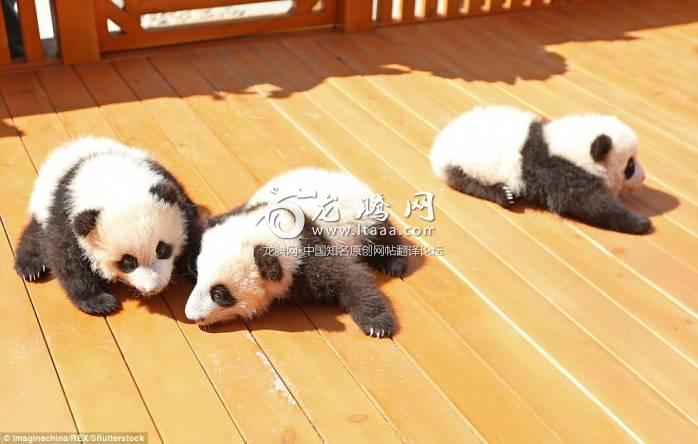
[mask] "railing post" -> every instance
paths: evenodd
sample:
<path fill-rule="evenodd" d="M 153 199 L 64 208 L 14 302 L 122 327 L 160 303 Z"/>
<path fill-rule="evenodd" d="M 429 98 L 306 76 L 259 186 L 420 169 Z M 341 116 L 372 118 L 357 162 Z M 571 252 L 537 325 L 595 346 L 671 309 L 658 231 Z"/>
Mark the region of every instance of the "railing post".
<path fill-rule="evenodd" d="M 94 0 L 84 0 L 80 1 L 70 0 L 54 0 L 55 12 L 57 20 L 58 34 L 61 56 L 64 64 L 75 64 L 99 61 L 100 57 L 99 43 L 97 35 L 95 9 Z"/>
<path fill-rule="evenodd" d="M 339 24 L 344 32 L 357 32 L 370 30 L 373 26 L 373 0 L 339 0 Z"/>

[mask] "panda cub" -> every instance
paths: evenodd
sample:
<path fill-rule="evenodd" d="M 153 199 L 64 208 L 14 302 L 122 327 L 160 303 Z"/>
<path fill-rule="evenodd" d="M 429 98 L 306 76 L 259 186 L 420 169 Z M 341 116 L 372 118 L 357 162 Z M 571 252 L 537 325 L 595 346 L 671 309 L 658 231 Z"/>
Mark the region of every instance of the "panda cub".
<path fill-rule="evenodd" d="M 125 283 L 147 296 L 161 292 L 168 284 L 174 271 L 184 274 L 190 270 L 198 250 L 200 234 L 197 208 L 174 177 L 143 151 L 127 147 L 109 139 L 85 137 L 60 146 L 50 154 L 39 170 L 29 205 L 30 221 L 20 238 L 15 265 L 16 272 L 26 280 L 34 281 L 51 272 L 59 281 L 74 304 L 88 314 L 101 315 L 116 311 L 120 307 L 117 298 L 105 291 L 105 285 L 113 280 Z"/>
<path fill-rule="evenodd" d="M 235 318 L 249 319 L 264 313 L 274 300 L 289 299 L 299 301 L 336 302 L 349 313 L 365 334 L 379 338 L 392 335 L 395 324 L 394 317 L 385 298 L 378 289 L 368 265 L 394 276 L 403 276 L 407 263 L 406 256 L 395 253 L 397 247 L 404 245 L 395 228 L 388 221 L 380 222 L 360 214 L 363 200 L 375 195 L 368 187 L 348 174 L 308 168 L 295 170 L 273 179 L 259 190 L 246 205 L 209 219 L 203 233 L 200 253 L 197 261 L 198 279 L 185 307 L 186 317 L 204 326 Z M 321 218 L 315 218 L 325 196 L 337 197 L 334 208 L 338 211 Z M 386 246 L 383 252 L 361 256 L 346 253 L 351 246 Z M 346 248 L 344 253 L 322 255 L 317 252 L 342 247 Z M 323 189 L 314 197 L 303 196 L 304 192 L 314 191 L 314 185 Z"/>
<path fill-rule="evenodd" d="M 504 207 L 510 207 L 517 199 L 543 207 L 555 213 L 568 215 L 595 226 L 635 234 L 645 233 L 651 229 L 650 221 L 646 216 L 629 211 L 618 197 L 619 192 L 636 188 L 643 182 L 645 174 L 637 159 L 637 138 L 634 131 L 615 117 L 595 114 L 573 115 L 546 122 L 537 115 L 507 106 L 490 106 L 475 108 L 459 117 L 445 128 L 436 139 L 431 150 L 431 163 L 435 174 L 455 190 L 499 203 Z"/>

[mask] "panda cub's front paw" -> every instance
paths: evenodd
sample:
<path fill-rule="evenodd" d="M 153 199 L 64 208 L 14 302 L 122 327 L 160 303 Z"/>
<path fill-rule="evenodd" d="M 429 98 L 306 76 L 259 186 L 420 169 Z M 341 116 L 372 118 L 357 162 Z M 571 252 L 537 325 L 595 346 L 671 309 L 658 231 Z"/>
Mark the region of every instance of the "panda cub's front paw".
<path fill-rule="evenodd" d="M 646 216 L 639 214 L 633 214 L 629 224 L 626 228 L 628 233 L 635 234 L 645 234 L 651 230 L 652 226 L 650 219 Z"/>
<path fill-rule="evenodd" d="M 388 312 L 384 312 L 374 317 L 366 320 L 360 323 L 359 326 L 366 335 L 377 338 L 391 337 L 393 333 L 395 322 L 392 314 Z"/>
<path fill-rule="evenodd" d="M 78 308 L 87 313 L 93 315 L 105 315 L 113 313 L 119 310 L 121 306 L 117 298 L 109 293 L 103 292 L 88 298 L 75 301 Z"/>
<path fill-rule="evenodd" d="M 44 262 L 40 255 L 26 255 L 24 256 L 18 255 L 15 266 L 16 271 L 25 281 L 32 282 L 36 281 L 47 274 L 49 270 L 48 266 Z"/>

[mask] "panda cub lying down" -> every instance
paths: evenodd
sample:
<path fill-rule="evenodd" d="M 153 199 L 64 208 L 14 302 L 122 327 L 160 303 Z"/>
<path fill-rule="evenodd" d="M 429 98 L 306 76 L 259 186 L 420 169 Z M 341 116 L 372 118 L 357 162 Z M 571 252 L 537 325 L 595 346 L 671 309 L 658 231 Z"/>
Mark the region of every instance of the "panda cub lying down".
<path fill-rule="evenodd" d="M 317 255 L 318 251 L 334 246 L 380 245 L 390 247 L 402 246 L 402 240 L 391 225 L 365 216 L 357 219 L 364 199 L 374 195 L 367 186 L 348 174 L 308 168 L 295 170 L 273 179 L 259 190 L 247 204 L 208 220 L 203 233 L 200 253 L 197 260 L 198 277 L 196 285 L 187 301 L 185 311 L 187 318 L 204 326 L 235 318 L 249 319 L 264 313 L 275 300 L 286 299 L 337 303 L 348 312 L 365 334 L 379 338 L 391 336 L 395 327 L 394 316 L 386 300 L 378 289 L 368 265 L 393 276 L 403 276 L 407 263 L 407 257 L 389 253 L 359 257 L 345 254 Z M 336 196 L 336 216 L 325 222 L 316 218 L 319 199 L 294 197 L 278 202 L 279 193 L 311 192 L 318 183 L 322 188 L 321 195 Z M 271 227 L 282 228 L 282 234 L 291 232 L 300 218 L 303 223 L 299 235 L 292 237 L 278 234 Z M 317 233 L 319 228 L 330 228 L 339 230 L 344 227 L 350 230 L 341 235 Z M 266 219 L 269 214 L 276 215 L 270 227 Z M 293 214 L 288 207 L 296 207 L 299 211 Z M 287 208 L 276 211 L 280 203 Z"/>
<path fill-rule="evenodd" d="M 651 227 L 650 221 L 646 216 L 629 211 L 617 196 L 622 191 L 635 189 L 643 182 L 645 174 L 637 159 L 637 137 L 631 129 L 615 117 L 593 114 L 573 115 L 546 122 L 534 114 L 507 106 L 476 107 L 450 123 L 437 137 L 432 147 L 431 158 L 432 167 L 437 176 L 458 191 L 496 202 L 506 208 L 514 204 L 516 199 L 542 207 L 558 214 L 569 215 L 594 226 L 635 234 L 647 233 Z"/>

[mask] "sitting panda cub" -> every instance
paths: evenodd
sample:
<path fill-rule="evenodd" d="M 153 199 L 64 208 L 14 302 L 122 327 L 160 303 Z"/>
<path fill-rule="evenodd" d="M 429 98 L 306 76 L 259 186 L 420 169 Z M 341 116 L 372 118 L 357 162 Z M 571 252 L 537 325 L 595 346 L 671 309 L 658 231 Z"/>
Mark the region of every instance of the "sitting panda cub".
<path fill-rule="evenodd" d="M 403 276 L 408 259 L 386 248 L 382 253 L 359 256 L 347 254 L 349 246 L 369 246 L 396 247 L 403 245 L 400 237 L 388 221 L 380 222 L 365 216 L 357 218 L 363 199 L 374 195 L 368 187 L 348 174 L 307 168 L 295 170 L 271 180 L 245 205 L 208 220 L 203 233 L 200 253 L 197 260 L 198 277 L 196 285 L 188 299 L 185 310 L 187 318 L 203 326 L 235 318 L 249 319 L 264 313 L 275 300 L 289 299 L 301 302 L 308 301 L 339 303 L 367 335 L 378 337 L 391 336 L 395 327 L 394 317 L 385 298 L 378 289 L 368 265 L 394 276 Z M 279 201 L 279 193 L 309 192 L 314 184 L 323 187 L 318 196 L 327 194 L 337 196 L 336 205 L 337 213 L 325 221 L 315 218 L 320 200 L 315 198 L 293 197 Z M 333 255 L 317 253 L 341 246 L 347 247 L 347 251 Z M 319 230 L 331 227 L 338 230 L 320 233 Z M 288 236 L 295 228 L 299 228 L 298 236 Z M 342 235 L 336 234 L 343 227 L 348 228 Z"/>
<path fill-rule="evenodd" d="M 489 106 L 475 108 L 456 119 L 437 136 L 431 151 L 431 163 L 435 174 L 455 190 L 499 203 L 504 207 L 510 207 L 517 199 L 543 207 L 555 213 L 568 215 L 595 226 L 635 234 L 645 233 L 651 229 L 650 221 L 646 216 L 629 211 L 617 196 L 619 192 L 636 188 L 643 182 L 645 174 L 637 159 L 637 137 L 631 129 L 615 117 L 593 114 L 573 115 L 546 122 L 534 114 L 506 106 Z"/>
<path fill-rule="evenodd" d="M 120 307 L 117 298 L 105 291 L 106 282 L 115 281 L 126 283 L 146 296 L 160 292 L 169 284 L 173 271 L 184 274 L 191 270 L 199 245 L 200 231 L 197 208 L 174 177 L 143 151 L 127 147 L 109 139 L 86 137 L 62 145 L 50 154 L 39 170 L 29 205 L 30 221 L 20 237 L 15 264 L 16 272 L 26 280 L 35 281 L 50 272 L 59 280 L 74 305 L 88 314 L 101 315 L 116 311 Z"/>

